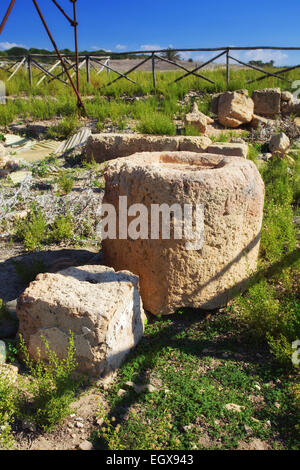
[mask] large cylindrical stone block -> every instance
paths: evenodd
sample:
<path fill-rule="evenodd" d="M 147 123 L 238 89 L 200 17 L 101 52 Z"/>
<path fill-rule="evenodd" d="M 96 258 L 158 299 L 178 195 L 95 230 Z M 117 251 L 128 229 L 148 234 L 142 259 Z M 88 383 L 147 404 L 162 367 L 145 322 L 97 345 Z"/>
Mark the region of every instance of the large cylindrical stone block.
<path fill-rule="evenodd" d="M 141 293 L 145 309 L 156 315 L 174 313 L 178 308 L 187 307 L 213 310 L 225 305 L 234 295 L 245 288 L 246 282 L 257 266 L 264 202 L 264 184 L 254 163 L 240 158 L 187 152 L 156 152 L 136 154 L 126 158 L 117 159 L 109 163 L 106 170 L 106 189 L 103 203 L 114 209 L 116 216 L 116 231 L 114 239 L 103 238 L 103 255 L 105 264 L 117 270 L 128 270 L 139 276 Z M 163 203 L 164 213 L 158 237 L 154 217 Z M 191 223 L 187 216 L 192 214 L 193 231 L 198 230 L 195 243 L 183 228 Z M 173 204 L 182 208 L 182 218 L 179 211 L 172 213 Z M 142 204 L 144 209 L 139 214 L 133 204 Z M 170 239 L 165 239 L 168 231 L 164 229 L 170 221 Z M 127 222 L 129 236 L 124 233 L 124 221 Z M 144 221 L 146 216 L 148 227 L 146 231 Z M 129 211 L 129 216 L 126 212 L 125 201 Z M 192 208 L 185 213 L 185 207 Z M 103 231 L 107 233 L 107 227 L 103 227 Z M 182 233 L 177 231 L 181 225 Z M 140 230 L 140 237 L 135 233 Z"/>

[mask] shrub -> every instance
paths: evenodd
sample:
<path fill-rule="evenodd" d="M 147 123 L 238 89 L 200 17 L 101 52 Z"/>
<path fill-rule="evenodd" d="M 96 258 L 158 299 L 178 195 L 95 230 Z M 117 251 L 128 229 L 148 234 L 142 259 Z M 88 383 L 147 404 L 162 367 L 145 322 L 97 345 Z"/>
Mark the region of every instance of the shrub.
<path fill-rule="evenodd" d="M 9 449 L 13 447 L 13 438 L 11 432 L 12 425 L 14 420 L 15 410 L 15 397 L 14 390 L 12 386 L 9 382 L 7 378 L 0 373 L 0 449 Z"/>
<path fill-rule="evenodd" d="M 65 194 L 69 194 L 72 190 L 74 186 L 74 179 L 71 173 L 62 170 L 59 175 L 58 178 L 57 182 L 58 186 L 63 192 Z"/>
<path fill-rule="evenodd" d="M 67 117 L 57 124 L 53 126 L 48 129 L 47 136 L 48 138 L 57 139 L 61 139 L 61 140 L 69 138 L 72 135 L 77 131 L 79 127 L 79 123 L 77 118 L 73 116 L 69 117 Z"/>
<path fill-rule="evenodd" d="M 176 135 L 176 127 L 172 120 L 166 115 L 155 112 L 153 113 L 142 117 L 137 126 L 138 131 L 144 134 L 163 135 Z"/>
<path fill-rule="evenodd" d="M 34 208 L 25 220 L 18 221 L 16 225 L 16 234 L 17 238 L 24 242 L 24 244 L 27 249 L 32 251 L 41 248 L 42 243 L 45 239 L 47 231 L 47 226 L 45 218 L 41 211 L 38 209 Z"/>
<path fill-rule="evenodd" d="M 273 158 L 264 169 L 262 173 L 266 186 L 266 195 L 261 244 L 261 268 L 269 270 L 270 275 L 267 281 L 263 276 L 263 271 L 258 273 L 256 283 L 243 296 L 239 296 L 235 301 L 235 308 L 253 341 L 266 341 L 269 346 L 271 352 L 278 362 L 286 366 L 292 366 L 292 343 L 300 337 L 300 306 L 297 279 L 299 279 L 300 269 L 298 256 L 294 255 L 297 247 L 297 234 L 293 221 L 294 174 L 290 167 L 288 161 L 278 158 Z M 273 266 L 277 267 L 272 275 Z"/>
<path fill-rule="evenodd" d="M 184 135 L 189 136 L 200 136 L 202 135 L 200 131 L 199 131 L 192 125 L 186 125 L 184 131 Z"/>
<path fill-rule="evenodd" d="M 22 262 L 14 261 L 13 262 L 14 267 L 16 272 L 21 280 L 26 284 L 28 284 L 34 280 L 38 274 L 47 272 L 46 271 L 46 266 L 45 264 L 42 260 L 38 259 L 34 259 L 30 264 L 26 264 Z"/>
<path fill-rule="evenodd" d="M 23 419 L 27 419 L 43 429 L 44 431 L 48 431 L 61 422 L 63 418 L 70 413 L 69 407 L 75 396 L 75 392 L 82 380 L 73 378 L 73 372 L 75 371 L 77 364 L 75 357 L 74 337 L 70 333 L 68 350 L 66 359 L 59 359 L 55 353 L 50 348 L 47 340 L 43 338 L 44 345 L 47 355 L 47 362 L 42 361 L 39 355 L 37 362 L 32 361 L 29 356 L 28 350 L 22 337 L 20 337 L 20 351 L 24 359 L 24 362 L 32 377 L 32 380 L 26 382 L 27 386 L 23 389 L 19 389 L 19 417 Z"/>
<path fill-rule="evenodd" d="M 54 221 L 50 236 L 51 241 L 56 242 L 60 242 L 64 240 L 69 240 L 73 238 L 74 236 L 74 226 L 72 217 L 69 214 L 68 216 L 64 216 L 58 217 Z"/>

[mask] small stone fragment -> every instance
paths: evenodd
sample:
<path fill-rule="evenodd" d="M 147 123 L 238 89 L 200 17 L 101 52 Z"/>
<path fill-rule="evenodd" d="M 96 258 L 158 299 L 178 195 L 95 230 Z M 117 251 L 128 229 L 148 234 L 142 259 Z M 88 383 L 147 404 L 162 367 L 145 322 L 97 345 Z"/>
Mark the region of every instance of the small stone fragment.
<path fill-rule="evenodd" d="M 230 403 L 231 404 L 226 404 L 225 407 L 228 411 L 231 411 L 239 413 L 243 411 L 245 408 L 246 407 L 242 406 L 236 404 Z"/>
<path fill-rule="evenodd" d="M 79 445 L 79 449 L 83 451 L 89 451 L 93 450 L 93 444 L 90 442 L 86 440 L 84 441 Z"/>

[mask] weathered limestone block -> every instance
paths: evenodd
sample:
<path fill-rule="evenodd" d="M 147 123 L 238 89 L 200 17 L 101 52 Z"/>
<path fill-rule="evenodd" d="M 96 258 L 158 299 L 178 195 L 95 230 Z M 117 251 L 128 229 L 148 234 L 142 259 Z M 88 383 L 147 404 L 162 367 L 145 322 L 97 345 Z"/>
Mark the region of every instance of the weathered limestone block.
<path fill-rule="evenodd" d="M 206 149 L 206 153 L 208 153 L 226 156 L 234 156 L 238 157 L 247 158 L 249 149 L 248 144 L 245 142 L 241 143 L 225 142 L 227 143 L 216 143 L 212 144 Z"/>
<path fill-rule="evenodd" d="M 170 151 L 176 151 L 178 148 L 178 139 L 171 136 L 158 136 L 131 134 L 98 134 L 90 137 L 87 143 L 86 153 L 89 160 L 94 158 L 96 162 L 102 162 L 122 157 L 125 157 L 137 152 L 150 151 L 159 151 L 163 150 Z"/>
<path fill-rule="evenodd" d="M 218 113 L 219 99 L 222 93 L 217 93 L 212 96 L 211 105 L 211 112 L 216 115 L 218 115 Z"/>
<path fill-rule="evenodd" d="M 138 277 L 128 272 L 116 272 L 112 269 L 102 266 L 85 266 L 68 268 L 56 274 L 39 274 L 18 300 L 17 312 L 20 323 L 19 332 L 24 337 L 30 354 L 35 359 L 40 348 L 42 360 L 47 358 L 42 336 L 49 342 L 49 346 L 61 358 L 66 357 L 68 343 L 69 331 L 73 332 L 78 364 L 78 370 L 89 375 L 97 377 L 108 375 L 114 370 L 120 366 L 128 352 L 136 345 L 143 335 L 145 317 L 139 293 Z"/>
<path fill-rule="evenodd" d="M 211 139 L 209 137 L 202 135 L 204 136 L 185 136 L 177 137 L 178 143 L 179 143 L 178 148 L 179 151 L 189 151 L 198 153 L 205 152 L 206 152 L 206 150 L 212 143 Z"/>
<path fill-rule="evenodd" d="M 298 99 L 293 99 L 292 101 L 288 102 L 282 102 L 281 105 L 281 113 L 284 115 L 295 115 L 299 117 L 300 115 L 300 100 Z"/>
<path fill-rule="evenodd" d="M 159 136 L 132 134 L 94 134 L 89 138 L 86 149 L 88 161 L 93 159 L 99 163 L 117 158 L 126 157 L 138 152 L 161 151 L 171 151 L 186 150 L 203 152 L 211 144 L 211 140 L 206 136 L 191 137 L 187 136 Z"/>
<path fill-rule="evenodd" d="M 254 104 L 252 100 L 246 93 L 238 92 L 227 92 L 220 95 L 218 103 L 218 118 L 220 123 L 224 126 L 234 128 L 238 127 L 243 124 L 251 122 L 253 117 L 254 111 Z"/>
<path fill-rule="evenodd" d="M 254 114 L 253 118 L 251 122 L 251 127 L 255 129 L 256 129 L 259 127 L 261 127 L 273 125 L 275 124 L 275 121 L 272 119 L 266 118 L 262 116 L 257 116 L 259 115 Z"/>
<path fill-rule="evenodd" d="M 200 132 L 204 134 L 207 132 L 207 127 L 208 125 L 213 123 L 215 121 L 208 116 L 207 116 L 203 113 L 199 111 L 197 103 L 194 103 L 192 107 L 191 112 L 186 115 L 185 118 L 185 124 L 188 125 L 192 126 L 198 130 Z"/>
<path fill-rule="evenodd" d="M 200 308 L 212 310 L 225 305 L 232 296 L 243 289 L 252 271 L 256 269 L 264 202 L 264 184 L 254 163 L 242 158 L 186 152 L 156 152 L 132 155 L 128 158 L 118 159 L 108 164 L 105 175 L 106 189 L 103 202 L 113 205 L 117 214 L 117 226 L 124 214 L 121 209 L 124 199 L 120 200 L 119 196 L 126 196 L 128 208 L 140 202 L 146 207 L 147 230 L 132 234 L 130 224 L 137 223 L 135 216 L 128 217 L 128 230 L 129 236 L 122 240 L 118 229 L 115 238 L 102 240 L 104 263 L 118 269 L 128 269 L 139 276 L 141 293 L 145 308 L 154 314 L 172 314 L 178 309 L 184 307 Z M 171 239 L 163 239 L 161 226 L 158 238 L 151 234 L 151 224 L 155 223 L 154 218 L 149 215 L 154 206 L 164 204 L 169 208 L 176 203 L 181 207 L 190 204 L 194 214 L 198 205 L 205 211 L 198 214 L 197 223 L 199 231 L 192 243 L 189 236 L 184 233 L 181 239 L 175 239 L 173 230 L 179 215 L 170 218 Z M 167 211 L 164 215 L 164 222 L 168 223 L 170 216 Z M 194 229 L 197 224 L 194 218 Z"/>
<path fill-rule="evenodd" d="M 290 146 L 290 140 L 287 136 L 287 135 L 282 132 L 282 133 L 277 134 L 272 136 L 272 137 L 269 144 L 269 148 L 272 153 L 273 154 L 277 153 L 284 154 L 286 153 Z"/>
<path fill-rule="evenodd" d="M 284 102 L 292 102 L 294 98 L 292 93 L 288 91 L 282 91 L 281 94 L 281 101 Z"/>
<path fill-rule="evenodd" d="M 255 90 L 252 95 L 252 98 L 254 102 L 254 113 L 258 115 L 267 116 L 274 116 L 280 113 L 281 109 L 281 92 L 280 88 L 267 88 L 269 89 Z"/>
<path fill-rule="evenodd" d="M 2 144 L 0 142 L 0 157 L 7 156 L 8 154 L 7 148 Z"/>

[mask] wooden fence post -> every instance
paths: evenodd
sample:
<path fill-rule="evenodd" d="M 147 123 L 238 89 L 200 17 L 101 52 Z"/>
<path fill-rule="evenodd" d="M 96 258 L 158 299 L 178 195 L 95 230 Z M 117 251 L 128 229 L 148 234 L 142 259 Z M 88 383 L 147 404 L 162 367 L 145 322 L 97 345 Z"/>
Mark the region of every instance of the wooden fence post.
<path fill-rule="evenodd" d="M 31 57 L 29 54 L 27 58 L 28 74 L 30 87 L 32 87 L 32 66 Z"/>
<path fill-rule="evenodd" d="M 155 56 L 153 52 L 152 57 L 152 69 L 153 83 L 153 87 L 155 90 L 156 86 L 156 82 L 155 67 Z"/>
<path fill-rule="evenodd" d="M 229 87 L 230 79 L 230 49 L 227 49 L 226 56 L 226 73 L 227 87 Z"/>
<path fill-rule="evenodd" d="M 87 83 L 90 83 L 90 57 L 88 56 L 86 56 L 86 71 L 87 79 Z"/>

